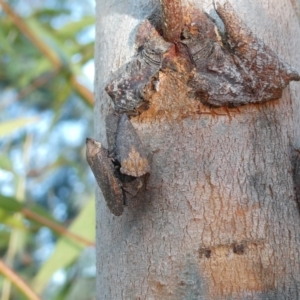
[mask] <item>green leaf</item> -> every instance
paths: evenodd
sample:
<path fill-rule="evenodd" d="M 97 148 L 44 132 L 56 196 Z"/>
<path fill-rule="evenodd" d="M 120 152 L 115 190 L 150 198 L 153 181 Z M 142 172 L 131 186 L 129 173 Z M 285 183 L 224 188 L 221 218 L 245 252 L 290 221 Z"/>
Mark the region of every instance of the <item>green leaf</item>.
<path fill-rule="evenodd" d="M 0 158 L 0 169 L 11 172 L 13 171 L 13 164 L 11 160 L 8 156 L 6 152 L 4 153 L 6 154 L 1 155 Z"/>
<path fill-rule="evenodd" d="M 80 31 L 87 28 L 87 26 L 96 24 L 95 23 L 95 17 L 93 16 L 85 16 L 87 17 L 83 17 L 81 20 L 73 22 L 70 22 L 61 28 L 58 29 L 56 34 L 61 38 L 65 38 L 64 39 L 69 38 L 76 35 Z"/>
<path fill-rule="evenodd" d="M 51 256 L 44 264 L 41 268 L 39 272 L 34 279 L 33 285 L 38 293 L 42 292 L 48 282 L 54 273 L 58 270 L 67 266 L 77 259 L 84 247 L 74 243 L 67 239 L 63 237 L 58 240 L 55 250 Z M 93 241 L 95 240 L 95 204 L 94 200 L 89 200 L 85 206 L 69 228 L 68 227 L 69 231 L 73 232 L 90 240 Z"/>
<path fill-rule="evenodd" d="M 40 23 L 45 23 L 46 20 L 49 24 L 54 17 L 58 17 L 65 14 L 66 15 L 70 14 L 70 10 L 68 9 L 59 9 L 47 8 L 43 7 L 39 10 L 37 10 L 32 12 L 32 16 L 38 19 Z"/>
<path fill-rule="evenodd" d="M 0 223 L 3 224 L 4 224 L 14 229 L 23 230 L 27 230 L 27 228 L 23 222 L 20 218 L 16 218 L 15 215 L 10 214 L 12 213 L 7 213 L 7 211 L 3 209 L 0 208 Z"/>
<path fill-rule="evenodd" d="M 58 57 L 63 65 L 69 65 L 69 57 L 66 52 L 64 48 L 60 45 L 59 41 L 55 35 L 53 30 L 48 28 L 43 24 L 42 24 L 37 20 L 34 18 L 29 18 L 25 20 L 27 24 L 37 38 L 39 39 L 49 47 Z"/>
<path fill-rule="evenodd" d="M 2 51 L 5 52 L 11 52 L 13 51 L 13 47 L 12 46 L 7 39 L 7 37 L 1 29 L 0 31 L 0 48 L 2 53 Z"/>
<path fill-rule="evenodd" d="M 8 121 L 0 123 L 0 138 L 1 138 L 6 135 L 11 134 L 17 130 L 23 129 L 24 127 L 28 125 L 36 122 L 39 121 L 39 118 L 35 117 L 31 118 L 21 118 Z"/>
<path fill-rule="evenodd" d="M 0 194 L 0 208 L 1 208 L 6 211 L 13 212 L 20 212 L 24 206 L 24 204 L 20 202 L 18 202 L 15 198 L 4 196 Z"/>
<path fill-rule="evenodd" d="M 53 71 L 53 67 L 51 63 L 48 59 L 42 57 L 39 59 L 34 61 L 35 65 L 34 64 L 34 68 L 29 68 L 27 72 L 23 72 L 19 77 L 19 88 L 23 88 L 27 86 L 33 82 L 31 81 L 43 80 L 43 77 Z"/>
<path fill-rule="evenodd" d="M 27 210 L 31 211 L 37 215 L 44 218 L 46 222 L 49 221 L 57 225 L 63 226 L 63 225 L 54 219 L 45 209 L 38 205 L 27 205 L 23 202 L 19 202 L 16 198 L 10 197 L 5 196 L 0 194 L 0 209 L 1 209 L 10 213 L 14 213 L 19 212 L 26 218 L 32 222 L 37 223 L 40 227 L 45 226 L 46 226 L 45 223 L 39 221 L 33 218 L 29 218 L 27 213 L 22 210 L 28 209 Z"/>

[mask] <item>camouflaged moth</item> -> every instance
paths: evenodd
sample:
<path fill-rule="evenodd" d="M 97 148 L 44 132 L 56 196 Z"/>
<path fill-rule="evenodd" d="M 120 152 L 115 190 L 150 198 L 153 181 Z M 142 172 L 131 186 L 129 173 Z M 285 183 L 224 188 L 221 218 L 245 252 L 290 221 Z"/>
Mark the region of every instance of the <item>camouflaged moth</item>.
<path fill-rule="evenodd" d="M 145 150 L 137 134 L 126 114 L 120 116 L 116 114 L 111 114 L 106 117 L 107 128 L 108 150 L 103 147 L 100 143 L 93 139 L 89 138 L 86 139 L 87 148 L 86 152 L 87 160 L 95 176 L 97 182 L 102 192 L 107 205 L 111 212 L 117 216 L 121 215 L 124 209 L 124 205 L 127 197 L 131 196 L 135 197 L 140 190 L 144 186 L 143 180 L 146 174 L 150 174 L 150 168 Z"/>

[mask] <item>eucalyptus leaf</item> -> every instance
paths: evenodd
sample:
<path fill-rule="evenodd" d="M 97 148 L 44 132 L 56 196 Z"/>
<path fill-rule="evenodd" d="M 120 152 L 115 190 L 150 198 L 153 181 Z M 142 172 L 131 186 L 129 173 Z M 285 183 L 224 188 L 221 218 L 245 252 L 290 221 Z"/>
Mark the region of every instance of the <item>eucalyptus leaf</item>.
<path fill-rule="evenodd" d="M 35 117 L 31 117 L 33 118 L 20 118 L 4 122 L 0 123 L 0 138 L 13 133 L 18 130 L 23 129 L 28 125 L 39 121 L 39 118 Z"/>
<path fill-rule="evenodd" d="M 55 271 L 64 268 L 74 262 L 79 256 L 84 247 L 78 245 L 63 237 L 59 239 L 57 243 L 54 251 L 50 258 L 46 261 L 39 271 L 35 278 L 33 283 L 36 291 L 42 292 L 48 282 Z M 69 227 L 69 231 L 76 233 L 84 237 L 93 241 L 95 240 L 95 204 L 93 199 L 88 201 L 77 217 Z"/>

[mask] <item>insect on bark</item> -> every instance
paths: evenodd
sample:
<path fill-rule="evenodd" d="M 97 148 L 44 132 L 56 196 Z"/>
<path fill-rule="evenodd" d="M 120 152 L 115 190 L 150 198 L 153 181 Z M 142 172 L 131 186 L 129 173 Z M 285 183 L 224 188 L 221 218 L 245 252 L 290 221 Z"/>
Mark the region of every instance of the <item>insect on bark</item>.
<path fill-rule="evenodd" d="M 105 200 L 111 212 L 117 216 L 121 215 L 123 211 L 124 199 L 122 187 L 122 183 L 121 182 L 116 175 L 114 166 L 111 159 L 108 155 L 108 151 L 102 147 L 101 143 L 100 143 L 93 139 L 87 137 L 86 142 L 87 147 L 86 154 L 87 160 L 93 172 L 97 182 L 103 194 Z"/>
<path fill-rule="evenodd" d="M 87 160 L 95 176 L 97 182 L 102 192 L 108 207 L 113 214 L 119 216 L 123 213 L 124 207 L 127 197 L 135 197 L 144 185 L 144 180 L 145 175 L 150 173 L 150 167 L 146 152 L 135 130 L 126 114 L 120 115 L 113 113 L 106 117 L 107 135 L 109 150 L 105 149 L 100 143 L 93 139 L 87 138 L 86 142 L 87 146 L 86 154 Z"/>

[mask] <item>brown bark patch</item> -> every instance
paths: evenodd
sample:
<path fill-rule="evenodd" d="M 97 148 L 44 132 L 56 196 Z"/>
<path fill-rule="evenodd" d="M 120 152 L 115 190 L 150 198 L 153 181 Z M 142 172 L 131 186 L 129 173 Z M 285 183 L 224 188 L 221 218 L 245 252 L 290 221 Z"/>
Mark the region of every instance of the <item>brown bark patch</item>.
<path fill-rule="evenodd" d="M 155 83 L 157 91 L 149 98 L 149 109 L 143 112 L 139 115 L 135 117 L 131 117 L 133 121 L 135 118 L 137 122 L 150 122 L 162 120 L 181 120 L 196 115 L 207 114 L 215 116 L 232 116 L 239 112 L 237 108 L 233 108 L 231 109 L 226 107 L 216 108 L 211 108 L 204 105 L 189 94 L 191 90 L 186 84 L 188 79 L 184 73 L 174 72 L 167 70 L 159 72 Z"/>
<path fill-rule="evenodd" d="M 226 297 L 246 291 L 266 291 L 276 289 L 276 284 L 281 278 L 285 276 L 283 269 L 280 265 L 280 262 L 276 261 L 269 247 L 261 241 L 242 241 L 233 244 L 216 246 L 209 249 L 199 249 L 199 255 L 201 268 L 204 272 L 204 276 L 208 282 L 210 299 L 219 299 L 219 297 Z M 260 259 L 264 256 L 264 260 Z"/>

